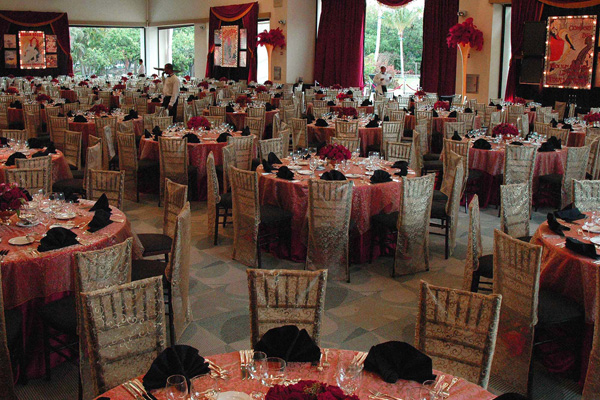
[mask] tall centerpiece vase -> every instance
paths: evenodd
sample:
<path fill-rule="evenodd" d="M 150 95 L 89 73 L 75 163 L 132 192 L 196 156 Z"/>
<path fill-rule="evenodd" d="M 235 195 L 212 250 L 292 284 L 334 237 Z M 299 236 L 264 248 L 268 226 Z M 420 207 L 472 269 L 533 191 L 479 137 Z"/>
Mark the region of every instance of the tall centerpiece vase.
<path fill-rule="evenodd" d="M 268 59 L 268 80 L 273 81 L 273 75 L 272 58 L 272 54 L 274 47 L 274 45 L 270 44 L 265 44 L 265 47 L 267 51 Z"/>
<path fill-rule="evenodd" d="M 462 59 L 462 99 L 466 99 L 466 85 L 467 69 L 467 65 L 470 51 L 471 47 L 469 44 L 459 44 L 458 47 L 460 51 Z"/>

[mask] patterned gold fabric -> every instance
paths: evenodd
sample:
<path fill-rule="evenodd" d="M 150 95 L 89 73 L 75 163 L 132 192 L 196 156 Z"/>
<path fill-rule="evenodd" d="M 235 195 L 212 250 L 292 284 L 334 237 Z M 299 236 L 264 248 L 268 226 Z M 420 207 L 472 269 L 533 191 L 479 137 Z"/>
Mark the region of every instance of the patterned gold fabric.
<path fill-rule="evenodd" d="M 308 222 L 308 233 L 306 269 L 311 270 L 328 269 L 331 277 L 336 280 L 349 280 L 349 264 L 348 255 L 350 216 L 352 204 L 352 189 L 353 185 L 351 181 L 325 181 L 313 179 L 308 181 L 308 208 L 307 212 Z"/>
<path fill-rule="evenodd" d="M 247 269 L 250 309 L 251 343 L 253 348 L 264 333 L 270 329 L 284 325 L 295 325 L 300 329 L 305 329 L 318 346 L 320 342 L 321 323 L 324 307 L 327 276 L 327 270 L 309 271 L 287 270 L 269 270 Z"/>
<path fill-rule="evenodd" d="M 49 122 L 48 126 L 50 135 L 50 139 L 54 144 L 57 149 L 64 152 L 65 138 L 65 132 L 68 128 L 68 117 L 48 116 Z"/>
<path fill-rule="evenodd" d="M 17 141 L 26 142 L 28 138 L 28 132 L 25 130 L 20 130 L 2 129 L 2 134 L 1 132 L 2 137 L 4 137 L 8 140 L 12 140 Z"/>
<path fill-rule="evenodd" d="M 473 277 L 473 272 L 479 269 L 479 258 L 483 253 L 481 236 L 479 203 L 478 196 L 474 195 L 468 207 L 469 217 L 469 227 L 467 233 L 468 237 L 467 248 L 467 254 L 465 262 L 465 268 L 463 276 L 463 290 L 470 290 Z"/>
<path fill-rule="evenodd" d="M 263 119 L 264 119 L 266 114 L 266 110 L 265 107 L 250 107 L 246 110 L 248 117 L 259 117 Z"/>
<path fill-rule="evenodd" d="M 299 118 L 292 118 L 287 121 L 290 127 L 292 135 L 292 143 L 294 151 L 299 147 L 303 148 L 307 147 L 307 120 Z"/>
<path fill-rule="evenodd" d="M 551 137 L 553 136 L 560 140 L 563 146 L 567 146 L 570 130 L 568 129 L 554 128 L 550 127 L 549 129 L 548 127 L 548 136 Z"/>
<path fill-rule="evenodd" d="M 210 123 L 211 124 L 211 128 L 215 128 L 218 127 L 224 123 L 225 123 L 225 116 L 204 116 Z"/>
<path fill-rule="evenodd" d="M 176 221 L 178 216 L 187 202 L 188 194 L 188 186 L 179 184 L 167 179 L 165 185 L 166 185 L 164 202 L 163 221 L 163 234 L 164 234 L 172 238 L 174 237 L 175 227 Z"/>
<path fill-rule="evenodd" d="M 519 117 L 518 116 L 516 125 L 522 138 L 526 138 L 529 133 L 529 120 L 528 115 L 523 115 Z"/>
<path fill-rule="evenodd" d="M 240 169 L 247 170 L 251 170 L 252 158 L 254 157 L 256 136 L 250 135 L 251 136 L 228 137 L 228 144 L 234 145 L 235 151 L 235 167 Z"/>
<path fill-rule="evenodd" d="M 585 146 L 583 147 L 571 147 L 567 148 L 567 159 L 562 180 L 561 197 L 561 209 L 572 203 L 572 180 L 584 180 L 586 171 L 590 148 L 591 147 Z"/>
<path fill-rule="evenodd" d="M 448 243 L 449 255 L 452 255 L 454 249 L 456 244 L 456 233 L 458 225 L 458 216 L 462 194 L 461 192 L 463 187 L 464 168 L 462 164 L 457 163 L 454 175 L 454 180 L 451 192 L 447 202 L 445 211 L 449 218 L 447 222 L 449 224 L 448 233 Z"/>
<path fill-rule="evenodd" d="M 597 399 L 600 392 L 600 323 L 597 322 L 600 321 L 600 273 L 596 273 L 596 303 L 595 324 L 593 337 L 592 350 L 590 355 L 587 373 L 583 391 L 582 400 L 593 400 Z"/>
<path fill-rule="evenodd" d="M 395 122 L 400 122 L 402 125 L 402 131 L 404 128 L 404 123 L 406 115 L 406 111 L 390 110 L 389 115 L 390 121 Z"/>
<path fill-rule="evenodd" d="M 466 123 L 462 122 L 445 122 L 444 125 L 444 137 L 447 139 L 451 139 L 455 131 L 456 132 L 460 135 L 463 136 L 467 133 Z"/>
<path fill-rule="evenodd" d="M 312 111 L 314 118 L 322 118 L 324 114 L 327 114 L 328 112 L 328 107 L 319 107 L 315 105 L 312 110 Z"/>
<path fill-rule="evenodd" d="M 102 143 L 98 143 L 94 145 L 89 145 L 86 152 L 86 162 L 84 174 L 84 188 L 87 188 L 87 186 L 89 171 L 93 169 L 96 170 L 102 170 Z M 94 137 L 95 136 L 90 136 L 90 139 Z"/>
<path fill-rule="evenodd" d="M 250 267 L 258 267 L 257 252 L 257 245 L 260 220 L 260 207 L 258 195 L 258 180 L 255 172 L 242 170 L 232 166 L 229 170 L 232 190 L 232 210 L 234 233 L 234 241 L 232 258 Z"/>
<path fill-rule="evenodd" d="M 585 180 L 573 180 L 573 198 L 574 206 L 578 208 L 580 211 L 585 212 L 597 211 L 600 207 L 600 180 L 595 180 L 591 181 Z"/>
<path fill-rule="evenodd" d="M 134 129 L 133 120 L 130 120 L 126 121 L 122 121 L 118 123 L 117 130 L 117 136 L 118 134 L 119 133 L 134 133 Z"/>
<path fill-rule="evenodd" d="M 498 295 L 484 295 L 467 291 L 434 286 L 421 280 L 420 300 L 415 333 L 415 347 L 428 355 L 432 358 L 434 368 L 462 378 L 486 388 L 488 384 L 494 351 L 500 314 L 501 301 L 502 297 Z"/>
<path fill-rule="evenodd" d="M 280 160 L 288 155 L 284 152 L 283 147 L 283 138 L 279 137 L 271 139 L 263 140 L 259 140 L 259 152 L 261 160 L 267 160 L 269 153 L 273 152 Z"/>
<path fill-rule="evenodd" d="M 120 209 L 122 208 L 124 193 L 125 175 L 125 171 L 116 171 L 88 170 L 88 179 L 86 191 L 86 198 L 90 200 L 97 200 L 104 193 L 112 206 Z"/>
<path fill-rule="evenodd" d="M 529 236 L 530 204 L 527 197 L 528 189 L 528 184 L 522 182 L 521 184 L 501 185 L 501 210 L 500 223 L 502 231 L 515 238 Z"/>
<path fill-rule="evenodd" d="M 125 194 L 128 194 L 130 199 L 139 200 L 137 195 L 138 191 L 137 187 L 138 183 L 138 168 L 137 149 L 136 145 L 135 134 L 133 133 L 117 133 L 117 139 L 119 163 L 119 168 L 121 171 L 125 171 Z"/>
<path fill-rule="evenodd" d="M 230 175 L 230 167 L 236 167 L 236 152 L 235 147 L 232 143 L 222 148 L 223 154 L 223 191 L 226 192 L 228 191 L 231 184 L 229 175 Z"/>
<path fill-rule="evenodd" d="M 160 194 L 161 200 L 164 196 L 165 182 L 167 178 L 174 182 L 185 185 L 188 185 L 188 158 L 187 139 L 169 138 L 159 137 L 160 179 Z"/>
<path fill-rule="evenodd" d="M 542 248 L 511 237 L 498 230 L 494 230 L 494 249 L 493 260 L 494 270 L 493 293 L 502 295 L 502 306 L 495 353 L 492 368 L 492 376 L 519 393 L 527 396 L 530 362 L 533 348 L 534 328 L 537 323 L 537 316 L 540 268 Z"/>
<path fill-rule="evenodd" d="M 395 142 L 386 142 L 385 157 L 386 160 L 391 162 L 402 161 L 410 162 L 412 158 L 412 143 Z"/>
<path fill-rule="evenodd" d="M 10 355 L 8 348 L 6 329 L 6 323 L 4 309 L 4 304 L 1 281 L 2 281 L 1 272 L 0 273 L 0 385 L 2 393 L 2 399 L 9 400 L 18 400 L 14 387 Z"/>
<path fill-rule="evenodd" d="M 357 149 L 360 149 L 361 144 L 361 140 L 360 138 L 354 139 L 350 139 L 338 138 L 333 136 L 330 138 L 331 144 L 337 144 L 341 145 L 345 147 L 352 152 Z"/>
<path fill-rule="evenodd" d="M 412 168 L 420 175 L 421 171 L 423 167 L 423 155 L 429 153 L 429 139 L 427 133 L 424 129 L 419 127 L 415 127 L 413 131 L 413 154 L 414 162 Z"/>
<path fill-rule="evenodd" d="M 210 106 L 209 109 L 209 115 L 214 116 L 225 116 L 226 114 L 226 108 L 224 107 L 214 106 Z"/>
<path fill-rule="evenodd" d="M 536 121 L 535 123 L 534 121 L 534 132 L 536 132 L 541 135 L 548 135 L 550 126 L 550 124 L 545 123 Z"/>
<path fill-rule="evenodd" d="M 157 126 L 163 131 L 173 124 L 173 117 L 171 116 L 162 116 L 160 117 L 154 117 L 153 120 L 153 126 Z"/>
<path fill-rule="evenodd" d="M 217 205 L 220 201 L 219 186 L 214 157 L 213 152 L 210 152 L 207 158 L 207 163 L 206 167 L 207 173 L 207 221 L 209 237 L 215 237 L 217 230 L 216 231 L 217 217 Z"/>
<path fill-rule="evenodd" d="M 444 139 L 444 146 L 443 150 L 444 154 L 444 173 L 446 170 L 446 168 L 451 168 L 452 161 L 449 165 L 445 164 L 446 156 L 449 151 L 453 152 L 460 156 L 463 166 L 464 175 L 462 180 L 461 197 L 465 190 L 468 177 L 469 165 L 469 150 L 471 145 L 469 140 L 469 142 L 456 141 L 448 139 Z M 441 187 L 444 187 L 443 183 Z"/>
<path fill-rule="evenodd" d="M 403 275 L 429 270 L 429 224 L 435 175 L 430 174 L 422 177 L 409 179 L 402 177 L 402 196 L 397 224 L 398 232 L 394 265 L 394 274 Z"/>
<path fill-rule="evenodd" d="M 468 131 L 473 129 L 475 117 L 475 113 L 458 113 L 457 117 L 457 121 L 460 122 L 464 122 L 465 124 L 466 130 Z"/>
<path fill-rule="evenodd" d="M 350 139 L 355 139 L 359 137 L 358 121 L 349 121 L 335 120 L 335 136 L 339 138 Z"/>
<path fill-rule="evenodd" d="M 592 141 L 588 143 L 588 139 L 586 136 L 586 145 L 590 147 L 590 151 L 587 164 L 586 173 L 590 175 L 591 179 L 595 180 L 600 179 L 600 138 L 596 138 Z"/>
<path fill-rule="evenodd" d="M 456 170 L 456 166 L 460 163 L 462 163 L 463 157 L 453 151 L 446 151 L 444 148 L 444 171 L 443 178 L 440 191 L 450 198 L 451 191 L 455 181 L 454 176 Z"/>
<path fill-rule="evenodd" d="M 107 117 L 105 118 L 95 118 L 94 120 L 96 132 L 96 136 L 99 137 L 104 137 L 104 129 L 106 126 L 110 126 L 111 130 L 111 132 L 116 132 L 117 130 L 117 117 Z"/>
<path fill-rule="evenodd" d="M 44 189 L 47 194 L 51 193 L 52 183 L 52 155 L 47 155 L 49 156 L 31 158 L 17 159 L 15 161 L 16 168 L 21 169 L 35 169 L 40 168 L 45 171 L 45 176 Z"/>
<path fill-rule="evenodd" d="M 34 193 L 39 190 L 44 190 L 44 193 L 49 194 L 48 183 L 51 180 L 46 169 L 40 168 L 17 168 L 13 169 L 7 169 L 5 172 L 5 177 L 7 182 L 14 183 L 32 193 Z"/>
<path fill-rule="evenodd" d="M 77 170 L 81 170 L 81 162 L 82 140 L 82 132 L 66 130 L 65 133 L 65 141 L 63 154 L 69 165 L 75 166 Z"/>
<path fill-rule="evenodd" d="M 96 396 L 128 380 L 146 373 L 153 361 L 166 347 L 164 319 L 164 299 L 162 283 L 162 277 L 154 277 L 121 285 L 82 294 L 85 337 L 90 356 L 90 366 L 94 391 Z"/>
<path fill-rule="evenodd" d="M 264 129 L 264 124 L 265 122 L 263 117 L 246 117 L 245 120 L 245 124 L 249 129 L 251 134 L 260 139 L 263 135 Z"/>
<path fill-rule="evenodd" d="M 536 155 L 536 148 L 532 146 L 527 146 L 507 145 L 505 149 L 504 182 L 505 185 L 526 183 L 527 190 L 529 201 L 531 204 L 533 174 Z"/>

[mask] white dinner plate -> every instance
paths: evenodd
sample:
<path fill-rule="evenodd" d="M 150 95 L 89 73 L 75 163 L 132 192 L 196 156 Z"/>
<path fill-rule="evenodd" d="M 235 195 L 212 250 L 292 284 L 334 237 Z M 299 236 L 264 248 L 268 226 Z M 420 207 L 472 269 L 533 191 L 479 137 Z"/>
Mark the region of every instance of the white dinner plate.
<path fill-rule="evenodd" d="M 600 226 L 594 225 L 590 225 L 584 224 L 582 227 L 583 230 L 593 233 L 600 233 Z"/>
<path fill-rule="evenodd" d="M 300 170 L 297 172 L 301 175 L 312 175 L 312 172 L 309 170 Z"/>
<path fill-rule="evenodd" d="M 301 170 L 302 168 L 301 166 L 297 165 L 295 166 L 289 166 L 288 168 L 291 170 Z"/>
<path fill-rule="evenodd" d="M 32 227 L 36 226 L 40 224 L 40 221 L 34 221 L 20 220 L 18 221 L 17 221 L 16 225 L 20 227 Z"/>
<path fill-rule="evenodd" d="M 234 391 L 230 391 L 226 392 L 222 392 L 218 394 L 217 400 L 252 400 L 252 397 L 246 393 Z"/>
<path fill-rule="evenodd" d="M 595 244 L 600 245 L 600 236 L 597 236 L 590 238 L 590 241 Z"/>
<path fill-rule="evenodd" d="M 18 237 L 14 237 L 8 240 L 8 243 L 12 245 L 18 246 L 27 245 L 33 243 L 34 239 L 26 236 L 22 236 Z"/>
<path fill-rule="evenodd" d="M 298 161 L 297 163 L 298 165 L 302 165 L 305 166 L 309 164 L 308 161 Z"/>
<path fill-rule="evenodd" d="M 56 213 L 54 216 L 55 219 L 62 220 L 67 220 L 75 218 L 78 215 L 75 213 Z"/>
<path fill-rule="evenodd" d="M 355 178 L 359 178 L 362 176 L 359 174 L 346 174 L 345 176 L 348 178 L 355 179 Z"/>

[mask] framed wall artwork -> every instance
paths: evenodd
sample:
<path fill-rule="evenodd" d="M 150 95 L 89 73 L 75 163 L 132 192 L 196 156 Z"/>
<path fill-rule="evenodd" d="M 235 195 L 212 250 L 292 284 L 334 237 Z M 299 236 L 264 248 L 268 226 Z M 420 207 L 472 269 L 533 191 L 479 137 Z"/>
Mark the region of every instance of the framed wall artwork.
<path fill-rule="evenodd" d="M 232 25 L 228 26 L 221 26 L 221 36 L 222 44 L 221 48 L 222 56 L 221 67 L 236 68 L 238 67 L 238 48 L 239 34 L 237 25 Z"/>
<path fill-rule="evenodd" d="M 58 66 L 57 54 L 47 54 L 46 57 L 46 68 L 57 68 Z"/>
<path fill-rule="evenodd" d="M 4 48 L 7 49 L 16 49 L 17 43 L 16 35 L 14 34 L 5 34 L 4 37 Z"/>
<path fill-rule="evenodd" d="M 479 79 L 479 75 L 477 74 L 467 74 L 466 79 L 466 93 L 478 93 Z"/>
<path fill-rule="evenodd" d="M 242 68 L 247 66 L 247 52 L 244 50 L 239 52 L 239 67 L 243 67 Z"/>
<path fill-rule="evenodd" d="M 41 69 L 46 68 L 45 51 L 45 36 L 44 32 L 38 31 L 19 31 L 19 44 L 20 66 L 21 69 Z"/>
<path fill-rule="evenodd" d="M 4 55 L 5 68 L 16 68 L 18 67 L 17 60 L 17 51 L 15 50 L 5 50 Z"/>
<path fill-rule="evenodd" d="M 46 35 L 46 53 L 56 53 L 57 51 L 57 36 L 55 35 Z"/>
<path fill-rule="evenodd" d="M 214 65 L 216 66 L 220 66 L 222 58 L 221 49 L 222 51 L 221 46 L 215 46 L 214 51 Z"/>
<path fill-rule="evenodd" d="M 215 46 L 219 46 L 222 44 L 221 37 L 221 30 L 214 30 L 214 42 Z"/>
<path fill-rule="evenodd" d="M 240 29 L 240 50 L 246 50 L 247 48 L 247 30 L 245 29 Z"/>

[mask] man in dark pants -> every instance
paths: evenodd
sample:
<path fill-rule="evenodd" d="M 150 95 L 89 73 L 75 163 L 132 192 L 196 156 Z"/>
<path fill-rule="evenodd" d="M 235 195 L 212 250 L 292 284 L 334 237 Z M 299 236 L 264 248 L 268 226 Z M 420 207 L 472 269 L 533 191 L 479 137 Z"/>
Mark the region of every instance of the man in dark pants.
<path fill-rule="evenodd" d="M 168 63 L 164 66 L 163 79 L 163 100 L 162 107 L 169 110 L 169 116 L 173 116 L 173 123 L 176 119 L 177 115 L 177 111 L 178 99 L 180 91 L 180 83 L 179 79 L 175 74 L 172 64 Z M 167 75 L 165 78 L 165 74 Z"/>

